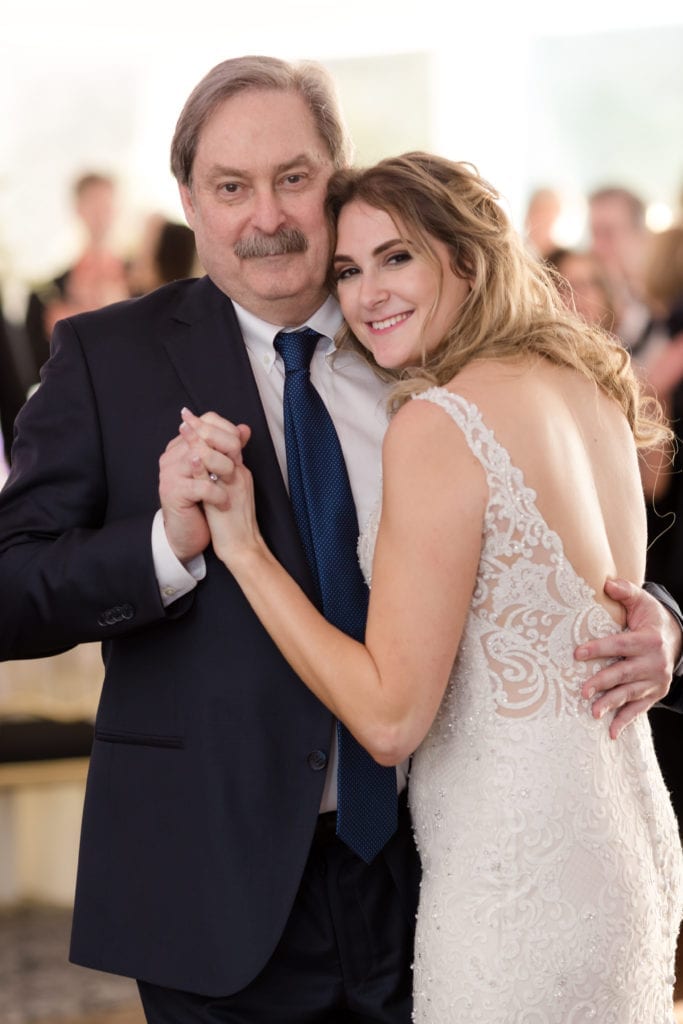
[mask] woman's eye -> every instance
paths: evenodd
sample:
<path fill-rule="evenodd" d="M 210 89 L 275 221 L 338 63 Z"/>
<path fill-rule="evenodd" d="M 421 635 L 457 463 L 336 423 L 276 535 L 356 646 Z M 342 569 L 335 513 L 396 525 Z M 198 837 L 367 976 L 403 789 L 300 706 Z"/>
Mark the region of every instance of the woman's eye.
<path fill-rule="evenodd" d="M 337 271 L 336 276 L 336 280 L 337 282 L 348 279 L 350 277 L 358 273 L 357 268 L 353 267 L 344 267 Z"/>
<path fill-rule="evenodd" d="M 399 264 L 410 261 L 412 259 L 412 255 L 406 251 L 401 251 L 393 253 L 388 257 L 387 262 L 390 264 Z"/>

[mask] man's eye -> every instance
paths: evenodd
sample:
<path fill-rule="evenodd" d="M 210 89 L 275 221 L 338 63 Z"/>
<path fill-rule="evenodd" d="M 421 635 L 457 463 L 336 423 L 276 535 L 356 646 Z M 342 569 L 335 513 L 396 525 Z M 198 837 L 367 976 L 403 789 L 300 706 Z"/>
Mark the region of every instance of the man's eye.
<path fill-rule="evenodd" d="M 221 185 L 221 191 L 229 194 L 233 194 L 240 190 L 240 185 L 237 183 L 231 182 L 229 183 L 225 183 Z"/>

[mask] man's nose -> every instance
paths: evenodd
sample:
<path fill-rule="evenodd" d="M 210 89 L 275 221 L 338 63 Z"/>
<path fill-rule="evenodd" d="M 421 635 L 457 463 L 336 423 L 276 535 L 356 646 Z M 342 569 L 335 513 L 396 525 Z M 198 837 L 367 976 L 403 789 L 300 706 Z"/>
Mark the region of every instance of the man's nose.
<path fill-rule="evenodd" d="M 255 192 L 253 199 L 252 215 L 251 219 L 254 227 L 263 234 L 272 235 L 284 224 L 285 217 L 282 205 L 276 193 L 270 189 Z"/>

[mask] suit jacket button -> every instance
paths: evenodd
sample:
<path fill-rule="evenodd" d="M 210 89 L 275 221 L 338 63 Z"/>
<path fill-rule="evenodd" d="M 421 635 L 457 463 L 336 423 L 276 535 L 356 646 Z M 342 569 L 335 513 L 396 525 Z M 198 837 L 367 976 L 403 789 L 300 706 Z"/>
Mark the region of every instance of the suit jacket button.
<path fill-rule="evenodd" d="M 307 759 L 310 768 L 314 771 L 322 771 L 327 765 L 328 761 L 328 757 L 326 752 L 322 750 L 314 750 L 309 754 Z"/>

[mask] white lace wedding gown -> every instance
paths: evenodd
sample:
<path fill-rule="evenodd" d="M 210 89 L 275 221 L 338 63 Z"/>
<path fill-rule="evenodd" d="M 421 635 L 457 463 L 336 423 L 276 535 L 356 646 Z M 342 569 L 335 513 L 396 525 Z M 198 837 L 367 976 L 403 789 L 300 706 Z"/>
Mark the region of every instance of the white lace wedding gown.
<path fill-rule="evenodd" d="M 674 953 L 681 911 L 682 867 L 677 825 L 653 750 L 648 720 L 642 715 L 614 742 L 608 735 L 609 722 L 594 720 L 580 694 L 581 684 L 596 666 L 577 664 L 572 653 L 578 642 L 619 629 L 563 555 L 562 541 L 547 525 L 535 505 L 535 495 L 471 403 L 443 389 L 432 388 L 418 397 L 439 404 L 457 423 L 488 476 L 489 496 L 477 583 L 459 652 L 438 716 L 412 760 L 409 794 L 423 872 L 414 963 L 415 1021 L 424 1024 L 671 1024 Z M 359 543 L 360 562 L 369 579 L 379 514 L 373 516 Z"/>

